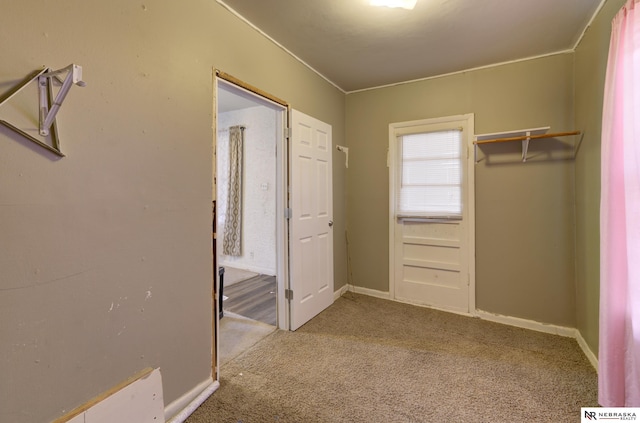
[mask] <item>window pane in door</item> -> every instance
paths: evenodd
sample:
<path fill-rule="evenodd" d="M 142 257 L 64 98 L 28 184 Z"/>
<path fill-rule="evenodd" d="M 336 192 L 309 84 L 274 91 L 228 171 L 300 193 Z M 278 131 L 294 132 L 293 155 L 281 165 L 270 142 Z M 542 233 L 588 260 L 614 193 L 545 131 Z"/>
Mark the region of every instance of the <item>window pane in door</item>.
<path fill-rule="evenodd" d="M 400 174 L 400 185 L 398 203 L 398 213 L 404 215 L 448 217 L 460 217 L 462 213 L 462 197 L 461 193 L 462 173 L 461 153 L 462 149 L 461 130 L 452 130 L 405 135 L 399 137 L 401 153 Z"/>

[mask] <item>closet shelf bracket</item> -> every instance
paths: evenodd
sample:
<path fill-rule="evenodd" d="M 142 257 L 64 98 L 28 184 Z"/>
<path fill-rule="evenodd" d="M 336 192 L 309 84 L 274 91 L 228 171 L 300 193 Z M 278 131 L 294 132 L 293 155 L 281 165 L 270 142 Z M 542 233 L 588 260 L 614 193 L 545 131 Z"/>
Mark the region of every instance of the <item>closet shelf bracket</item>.
<path fill-rule="evenodd" d="M 531 140 L 531 132 L 527 130 L 526 134 L 526 138 L 522 141 L 522 162 L 526 162 L 528 149 L 530 140 Z"/>
<path fill-rule="evenodd" d="M 56 116 L 70 89 L 74 85 L 82 87 L 86 85 L 82 78 L 82 67 L 74 63 L 64 68 L 57 70 L 52 70 L 48 68 L 43 68 L 32 73 L 0 98 L 0 107 L 21 91 L 34 80 L 38 80 L 39 114 L 39 124 L 38 131 L 40 136 L 44 137 L 51 136 L 51 146 L 19 129 L 5 120 L 0 120 L 0 124 L 42 147 L 62 157 L 65 155 L 60 151 L 56 121 Z M 57 93 L 54 97 L 53 84 L 61 86 Z"/>
<path fill-rule="evenodd" d="M 498 133 L 476 135 L 474 143 L 474 157 L 475 163 L 478 163 L 477 154 L 477 149 L 478 145 L 501 142 L 522 141 L 522 162 L 526 162 L 529 146 L 531 140 L 547 138 L 554 138 L 567 136 L 578 135 L 582 132 L 576 131 L 553 133 L 545 133 L 551 127 L 542 127 L 538 128 Z"/>

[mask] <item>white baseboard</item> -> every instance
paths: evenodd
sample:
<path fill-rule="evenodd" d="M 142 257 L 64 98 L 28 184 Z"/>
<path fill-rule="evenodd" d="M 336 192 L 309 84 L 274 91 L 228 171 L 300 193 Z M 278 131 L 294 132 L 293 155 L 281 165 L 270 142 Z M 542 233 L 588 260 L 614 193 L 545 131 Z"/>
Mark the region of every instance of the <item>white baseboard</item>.
<path fill-rule="evenodd" d="M 220 385 L 218 381 L 215 381 L 211 378 L 208 379 L 202 382 L 167 406 L 165 408 L 164 412 L 166 423 L 182 423 L 214 392 L 218 389 Z"/>
<path fill-rule="evenodd" d="M 583 352 L 594 368 L 597 373 L 598 369 L 598 359 L 590 348 L 587 343 L 581 335 L 580 331 L 576 330 L 576 339 Z"/>
<path fill-rule="evenodd" d="M 591 350 L 578 329 L 543 323 L 531 320 L 497 314 L 479 310 L 475 310 L 473 314 L 461 313 L 464 315 L 471 315 L 486 320 L 540 332 L 553 334 L 566 337 L 574 338 L 593 367 L 598 371 L 598 359 Z M 342 295 L 348 290 L 361 294 L 384 299 L 396 300 L 391 298 L 390 293 L 350 285 L 346 285 L 336 292 L 337 298 Z M 441 309 L 442 311 L 451 312 L 451 311 Z"/>
<path fill-rule="evenodd" d="M 221 261 L 218 263 L 219 267 L 229 267 L 247 271 L 256 273 L 264 275 L 269 275 L 271 276 L 276 274 L 276 270 L 272 268 L 266 267 L 257 266 L 244 263 L 240 263 L 228 262 Z"/>
<path fill-rule="evenodd" d="M 598 360 L 595 355 L 591 350 L 578 329 L 553 325 L 530 320 L 507 316 L 476 310 L 476 316 L 482 319 L 541 332 L 559 335 L 561 336 L 575 338 L 583 353 L 597 372 L 598 370 Z"/>
<path fill-rule="evenodd" d="M 576 338 L 577 329 L 566 327 L 543 323 L 531 320 L 497 314 L 480 310 L 476 310 L 475 315 L 481 319 L 504 324 L 536 331 L 558 335 L 566 337 Z"/>
<path fill-rule="evenodd" d="M 345 285 L 340 288 L 336 291 L 334 291 L 334 301 L 341 297 L 346 292 L 347 292 L 349 286 L 345 284 Z"/>
<path fill-rule="evenodd" d="M 352 285 L 346 285 L 347 291 L 351 291 L 356 293 L 370 296 L 383 299 L 391 299 L 390 293 L 387 291 L 382 291 L 365 288 Z"/>

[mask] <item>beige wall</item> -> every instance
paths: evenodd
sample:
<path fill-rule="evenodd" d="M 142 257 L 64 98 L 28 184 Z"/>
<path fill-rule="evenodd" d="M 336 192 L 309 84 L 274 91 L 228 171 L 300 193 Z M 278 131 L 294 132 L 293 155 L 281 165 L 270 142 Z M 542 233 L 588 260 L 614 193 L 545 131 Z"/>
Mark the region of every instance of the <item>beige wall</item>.
<path fill-rule="evenodd" d="M 0 128 L 0 340 L 0 421 L 19 423 L 49 421 L 150 365 L 162 369 L 166 405 L 209 378 L 211 361 L 211 237 L 212 67 L 218 68 L 289 102 L 293 107 L 333 125 L 334 143 L 344 144 L 344 95 L 211 0 L 195 0 L 186 5 L 174 1 L 134 2 L 119 0 L 106 2 L 29 0 L 4 3 L 0 19 L 3 35 L 0 39 L 0 88 L 3 92 L 42 64 L 56 69 L 74 62 L 84 67 L 85 88 L 73 87 L 58 117 L 64 159 L 59 159 Z M 335 274 L 337 287 L 346 284 L 344 169 L 335 165 L 334 181 L 336 236 Z M 0 108 L 0 117 L 31 128 L 37 119 L 35 90 L 30 90 Z M 336 152 L 334 158 L 337 164 L 342 157 Z"/>
<path fill-rule="evenodd" d="M 610 18 L 625 1 L 609 0 L 574 55 L 566 54 L 351 95 L 345 96 L 211 0 L 193 0 L 188 7 L 167 0 L 145 3 L 30 0 L 4 3 L 0 23 L 4 36 L 0 38 L 0 89 L 2 93 L 28 73 L 42 65 L 58 68 L 73 62 L 83 66 L 87 88 L 73 88 L 58 118 L 64 158 L 59 160 L 0 127 L 0 350 L 0 421 L 23 422 L 49 421 L 147 366 L 162 368 L 167 404 L 209 377 L 211 328 L 211 252 L 210 225 L 212 112 L 212 67 L 216 67 L 289 102 L 293 107 L 333 125 L 333 143 L 350 146 L 350 169 L 344 170 L 342 153 L 334 152 L 335 288 L 348 282 L 344 233 L 348 221 L 353 284 L 379 291 L 388 291 L 388 175 L 386 164 L 388 123 L 475 112 L 476 133 L 549 125 L 555 130 L 582 129 L 586 134 L 575 162 L 537 158 L 528 163 L 488 164 L 485 160 L 476 166 L 477 220 L 477 306 L 483 310 L 567 326 L 577 325 L 593 351 L 597 351 L 599 152 L 599 125 Z M 32 127 L 36 118 L 34 89 L 0 107 L 0 118 Z M 494 149 L 490 156 L 507 161 L 518 157 L 516 146 Z M 574 200 L 577 205 L 575 235 L 572 216 Z"/>
<path fill-rule="evenodd" d="M 348 227 L 354 283 L 359 287 L 388 292 L 388 243 L 388 171 L 386 164 L 389 123 L 467 113 L 475 113 L 475 133 L 484 133 L 547 126 L 554 132 L 573 130 L 573 54 L 563 54 L 396 86 L 347 94 L 347 140 L 350 151 L 348 187 Z M 490 156 L 476 165 L 476 298 L 479 310 L 564 326 L 575 327 L 574 240 L 574 162 L 563 148 L 574 146 L 574 140 L 570 138 L 536 144 L 527 163 L 519 162 L 520 143 L 482 148 Z"/>
<path fill-rule="evenodd" d="M 603 94 L 612 18 L 627 0 L 608 0 L 575 51 L 575 104 L 576 126 L 584 131 L 580 148 L 576 161 L 576 257 L 577 289 L 576 293 L 577 311 L 577 326 L 591 350 L 597 355 L 598 350 L 599 272 L 599 252 L 600 162 L 600 144 Z"/>

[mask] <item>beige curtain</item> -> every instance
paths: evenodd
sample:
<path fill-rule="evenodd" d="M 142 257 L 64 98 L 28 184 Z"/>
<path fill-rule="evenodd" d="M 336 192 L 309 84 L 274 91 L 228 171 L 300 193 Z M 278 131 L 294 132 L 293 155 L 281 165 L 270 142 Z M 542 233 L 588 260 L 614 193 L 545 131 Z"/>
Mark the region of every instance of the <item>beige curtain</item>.
<path fill-rule="evenodd" d="M 241 256 L 242 218 L 242 173 L 244 134 L 244 128 L 240 126 L 234 126 L 229 128 L 229 180 L 227 206 L 223 243 L 223 254 L 231 256 Z"/>

